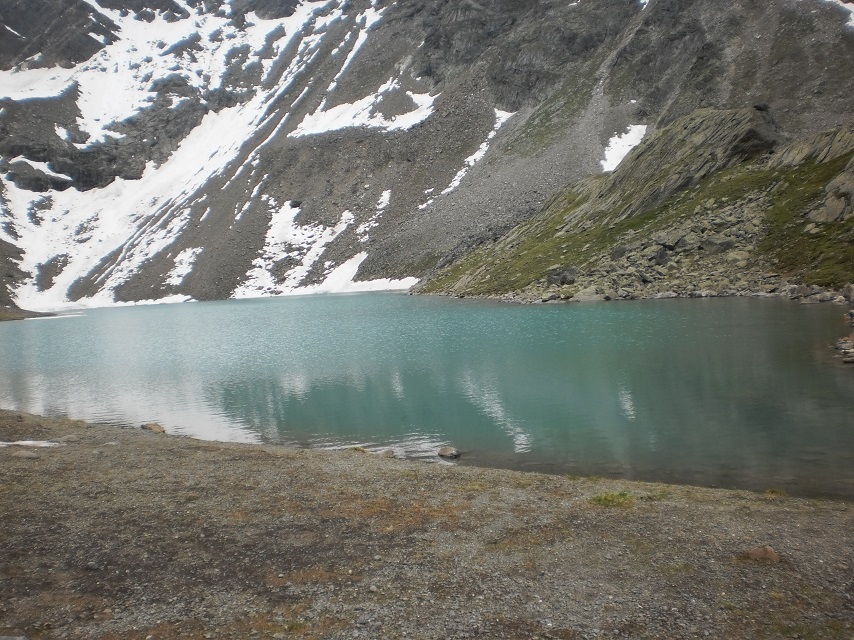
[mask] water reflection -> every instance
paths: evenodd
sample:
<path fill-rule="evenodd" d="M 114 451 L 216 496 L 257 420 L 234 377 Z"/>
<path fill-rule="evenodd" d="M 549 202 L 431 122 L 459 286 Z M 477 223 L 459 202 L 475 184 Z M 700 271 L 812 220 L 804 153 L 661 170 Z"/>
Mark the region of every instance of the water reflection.
<path fill-rule="evenodd" d="M 84 316 L 53 323 L 25 322 L 0 324 L 0 407 L 134 425 L 157 420 L 171 431 L 204 438 L 330 447 L 361 445 L 434 460 L 437 448 L 450 443 L 467 453 L 463 460 L 480 464 L 757 488 L 776 486 L 792 491 L 854 496 L 854 429 L 849 418 L 854 372 L 833 363 L 828 346 L 844 328 L 838 309 L 753 300 L 666 301 L 624 304 L 525 307 L 386 294 L 200 304 L 88 311 Z"/>

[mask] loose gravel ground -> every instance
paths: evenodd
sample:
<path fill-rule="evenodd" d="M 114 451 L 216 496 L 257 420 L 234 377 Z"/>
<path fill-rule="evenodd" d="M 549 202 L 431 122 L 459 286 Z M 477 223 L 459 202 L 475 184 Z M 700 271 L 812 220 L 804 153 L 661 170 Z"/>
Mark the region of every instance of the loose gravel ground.
<path fill-rule="evenodd" d="M 847 638 L 854 636 L 854 504 L 748 492 L 558 476 L 402 461 L 360 451 L 330 452 L 207 442 L 140 431 L 0 411 L 0 441 L 53 440 L 62 444 L 48 448 L 0 446 L 0 637 L 140 639 L 201 638 Z M 749 559 L 744 553 L 767 545 L 774 548 L 767 559 Z"/>

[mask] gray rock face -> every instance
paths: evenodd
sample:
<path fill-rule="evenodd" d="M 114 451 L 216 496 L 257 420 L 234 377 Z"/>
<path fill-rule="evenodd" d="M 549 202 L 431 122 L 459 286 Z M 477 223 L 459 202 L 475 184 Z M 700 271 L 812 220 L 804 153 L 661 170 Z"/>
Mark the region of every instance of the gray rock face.
<path fill-rule="evenodd" d="M 346 265 L 357 265 L 356 279 L 421 277 L 531 218 L 567 183 L 598 172 L 608 141 L 631 125 L 648 124 L 651 137 L 698 108 L 739 109 L 740 119 L 715 129 L 690 120 L 683 171 L 656 177 L 662 145 L 653 145 L 632 166 L 653 178 L 632 203 L 615 203 L 614 221 L 630 216 L 718 169 L 840 123 L 852 115 L 854 38 L 844 26 L 845 12 L 820 0 L 777 0 L 771 3 L 658 0 L 647 5 L 619 0 L 567 3 L 562 0 L 380 3 L 357 0 L 313 8 L 296 0 L 195 0 L 186 4 L 167 0 L 8 0 L 0 10 L 0 67 L 11 88 L 0 100 L 0 304 L 104 296 L 118 300 L 156 299 L 174 295 L 203 299 L 266 294 L 321 284 Z M 850 180 L 831 185 L 816 221 L 846 219 L 852 211 Z M 656 248 L 653 265 L 660 268 L 690 240 L 677 238 Z M 736 248 L 704 234 L 708 252 L 725 256 Z M 560 270 L 553 285 L 566 286 L 574 276 Z M 706 145 L 724 151 L 712 157 L 696 153 Z M 99 111 L 101 102 L 123 107 Z"/>

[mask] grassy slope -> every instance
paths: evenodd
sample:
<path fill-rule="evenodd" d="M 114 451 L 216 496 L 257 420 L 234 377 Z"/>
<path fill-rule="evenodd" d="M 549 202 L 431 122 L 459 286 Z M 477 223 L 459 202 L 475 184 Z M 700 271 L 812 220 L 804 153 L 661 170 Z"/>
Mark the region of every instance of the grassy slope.
<path fill-rule="evenodd" d="M 821 164 L 809 161 L 791 169 L 771 170 L 758 163 L 746 163 L 710 176 L 695 187 L 676 194 L 660 206 L 612 225 L 597 224 L 597 220 L 607 219 L 611 211 L 597 211 L 586 230 L 562 233 L 565 219 L 586 200 L 580 190 L 568 189 L 550 201 L 539 216 L 519 226 L 495 244 L 480 248 L 441 272 L 423 286 L 422 291 L 464 293 L 468 295 L 496 295 L 521 290 L 560 268 L 570 266 L 589 267 L 595 258 L 606 253 L 630 232 L 650 236 L 668 227 L 679 218 L 690 216 L 697 206 L 711 199 L 736 202 L 756 191 L 771 191 L 772 204 L 767 213 L 768 235 L 759 248 L 782 272 L 807 284 L 838 286 L 854 281 L 854 220 L 819 225 L 820 231 L 814 235 L 803 233 L 809 221 L 802 216 L 823 197 L 824 188 L 845 166 L 851 157 L 850 153 L 832 161 Z"/>

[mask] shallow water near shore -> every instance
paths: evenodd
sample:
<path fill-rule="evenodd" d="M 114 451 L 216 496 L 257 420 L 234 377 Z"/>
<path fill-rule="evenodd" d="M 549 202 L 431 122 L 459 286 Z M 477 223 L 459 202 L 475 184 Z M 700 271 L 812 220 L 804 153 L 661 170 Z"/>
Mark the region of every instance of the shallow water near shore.
<path fill-rule="evenodd" d="M 433 461 L 438 447 L 449 443 L 464 452 L 462 463 L 543 471 L 757 489 L 777 488 L 792 494 L 854 498 L 854 371 L 833 358 L 832 342 L 847 332 L 841 307 L 761 299 L 675 300 L 528 306 L 385 293 L 302 297 L 86 310 L 73 316 L 0 324 L 0 408 L 134 426 L 158 421 L 170 432 L 201 438 L 330 448 L 360 445 Z"/>

